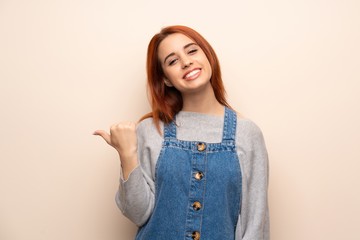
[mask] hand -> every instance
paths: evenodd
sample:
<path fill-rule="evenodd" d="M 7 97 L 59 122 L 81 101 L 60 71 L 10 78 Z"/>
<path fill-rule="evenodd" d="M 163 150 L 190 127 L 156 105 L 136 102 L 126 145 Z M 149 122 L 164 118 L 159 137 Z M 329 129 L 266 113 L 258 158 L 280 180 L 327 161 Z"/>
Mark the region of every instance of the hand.
<path fill-rule="evenodd" d="M 118 152 L 120 156 L 121 162 L 125 161 L 130 158 L 131 159 L 137 155 L 137 144 L 136 127 L 136 123 L 132 122 L 123 122 L 116 124 L 112 125 L 110 129 L 110 134 L 103 130 L 95 130 L 94 135 L 100 136 L 111 146 L 115 148 Z"/>
<path fill-rule="evenodd" d="M 96 135 L 101 136 L 109 145 L 113 147 L 118 151 L 120 158 L 124 180 L 127 180 L 131 172 L 138 166 L 137 155 L 137 141 L 136 128 L 136 124 L 132 122 L 124 122 L 111 126 L 110 130 L 110 134 L 103 130 L 97 130 L 92 134 Z"/>

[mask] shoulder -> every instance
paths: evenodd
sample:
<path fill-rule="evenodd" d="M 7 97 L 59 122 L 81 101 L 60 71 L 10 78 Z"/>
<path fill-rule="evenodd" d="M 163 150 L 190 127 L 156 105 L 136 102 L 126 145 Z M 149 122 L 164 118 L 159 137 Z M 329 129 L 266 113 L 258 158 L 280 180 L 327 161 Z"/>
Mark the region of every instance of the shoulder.
<path fill-rule="evenodd" d="M 262 132 L 259 126 L 252 120 L 248 118 L 239 112 L 233 109 L 234 113 L 235 112 L 237 120 L 237 136 L 246 137 L 252 137 L 261 135 L 262 137 Z"/>
<path fill-rule="evenodd" d="M 243 134 L 254 136 L 259 135 L 259 134 L 262 135 L 262 131 L 258 125 L 253 121 L 251 119 L 240 117 L 238 117 L 237 122 L 237 129 L 238 133 L 239 131 Z"/>
<path fill-rule="evenodd" d="M 151 137 L 158 138 L 162 138 L 162 137 L 161 133 L 159 133 L 158 129 L 157 129 L 153 120 L 153 118 L 149 117 L 139 122 L 137 126 L 137 133 L 138 137 L 149 138 L 153 138 Z M 162 133 L 163 130 L 163 124 L 164 123 L 160 122 L 160 129 Z"/>
<path fill-rule="evenodd" d="M 238 144 L 243 145 L 243 147 L 249 148 L 249 150 L 254 148 L 256 146 L 254 145 L 263 144 L 264 140 L 262 131 L 258 125 L 253 121 L 251 119 L 240 117 L 239 116 L 237 122 L 236 139 Z"/>

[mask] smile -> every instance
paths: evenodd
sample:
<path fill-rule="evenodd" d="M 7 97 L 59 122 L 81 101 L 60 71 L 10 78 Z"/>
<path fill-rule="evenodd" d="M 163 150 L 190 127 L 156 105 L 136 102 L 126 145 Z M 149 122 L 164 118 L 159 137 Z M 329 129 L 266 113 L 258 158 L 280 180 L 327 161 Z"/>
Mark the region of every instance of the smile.
<path fill-rule="evenodd" d="M 197 78 L 200 74 L 201 69 L 195 69 L 185 74 L 183 77 L 185 80 L 192 80 Z"/>

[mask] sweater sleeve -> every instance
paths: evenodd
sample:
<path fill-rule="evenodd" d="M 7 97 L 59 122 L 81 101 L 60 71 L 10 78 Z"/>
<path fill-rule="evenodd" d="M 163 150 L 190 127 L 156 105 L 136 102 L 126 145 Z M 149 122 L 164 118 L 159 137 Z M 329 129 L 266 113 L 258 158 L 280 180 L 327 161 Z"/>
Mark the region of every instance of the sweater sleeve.
<path fill-rule="evenodd" d="M 138 125 L 137 131 L 138 145 L 138 154 L 139 166 L 132 171 L 126 181 L 123 178 L 121 173 L 120 176 L 120 181 L 119 188 L 116 194 L 115 199 L 117 205 L 124 215 L 139 227 L 143 225 L 149 219 L 154 207 L 154 196 L 155 190 L 154 175 L 154 171 L 158 153 L 161 149 L 162 139 L 156 131 L 150 119 L 146 119 Z M 149 145 L 149 141 L 153 147 L 155 142 L 157 148 L 151 147 Z"/>
<path fill-rule="evenodd" d="M 270 240 L 268 200 L 268 178 L 269 174 L 268 165 L 268 156 L 262 132 L 254 123 L 249 122 L 245 130 L 239 133 L 244 135 L 240 137 L 244 139 L 240 156 L 243 178 L 243 190 L 241 210 L 237 227 L 237 240 Z"/>

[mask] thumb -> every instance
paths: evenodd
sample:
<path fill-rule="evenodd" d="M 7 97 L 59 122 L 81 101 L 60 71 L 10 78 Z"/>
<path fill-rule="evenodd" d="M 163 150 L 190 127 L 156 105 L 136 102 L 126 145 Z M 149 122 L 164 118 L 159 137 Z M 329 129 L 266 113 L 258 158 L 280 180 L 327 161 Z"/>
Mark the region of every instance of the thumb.
<path fill-rule="evenodd" d="M 92 134 L 94 135 L 101 136 L 110 146 L 111 144 L 111 140 L 110 136 L 106 131 L 102 130 L 97 130 Z"/>

